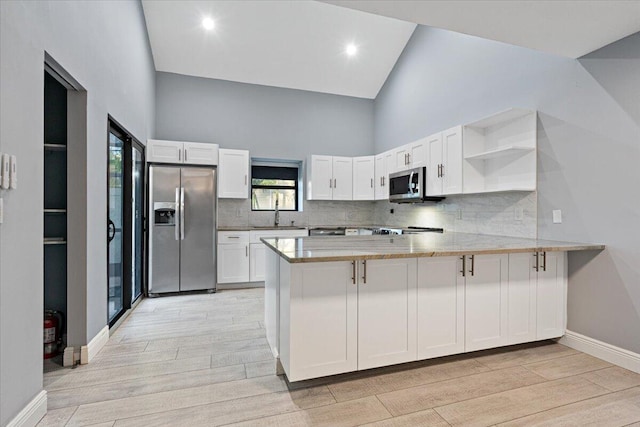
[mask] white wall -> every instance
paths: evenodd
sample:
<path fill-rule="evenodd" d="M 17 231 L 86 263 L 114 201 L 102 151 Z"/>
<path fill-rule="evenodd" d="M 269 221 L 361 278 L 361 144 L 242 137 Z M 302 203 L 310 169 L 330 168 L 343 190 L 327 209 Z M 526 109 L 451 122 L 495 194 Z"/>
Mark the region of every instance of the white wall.
<path fill-rule="evenodd" d="M 514 106 L 538 110 L 538 236 L 544 238 L 602 243 L 608 247 L 601 253 L 588 252 L 570 255 L 568 329 L 640 354 L 640 190 L 640 48 L 640 32 L 578 60 L 573 60 L 439 29 L 418 26 L 391 74 L 375 101 L 375 144 L 377 152 Z M 554 208 L 563 210 L 563 224 L 551 224 L 551 212 Z M 455 200 L 463 211 L 467 209 L 463 195 Z"/>
<path fill-rule="evenodd" d="M 0 1 L 0 151 L 17 155 L 20 168 L 20 184 L 17 190 L 0 190 L 0 195 L 4 200 L 4 222 L 0 228 L 0 425 L 6 425 L 42 388 L 42 320 L 43 278 L 42 273 L 43 145 L 43 87 L 45 51 L 66 69 L 87 91 L 86 213 L 87 231 L 85 254 L 87 262 L 86 277 L 86 343 L 107 324 L 106 185 L 107 149 L 107 114 L 111 115 L 143 142 L 152 135 L 154 127 L 154 71 L 140 2 L 131 0 L 78 2 L 46 1 Z"/>

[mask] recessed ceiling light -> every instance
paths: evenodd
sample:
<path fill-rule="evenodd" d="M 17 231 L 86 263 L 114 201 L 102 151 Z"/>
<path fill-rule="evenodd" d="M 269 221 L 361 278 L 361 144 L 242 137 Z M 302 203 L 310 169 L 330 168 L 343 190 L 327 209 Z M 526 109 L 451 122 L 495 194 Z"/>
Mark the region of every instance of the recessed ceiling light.
<path fill-rule="evenodd" d="M 215 24 L 212 18 L 210 17 L 204 17 L 202 21 L 202 26 L 207 30 L 211 30 L 214 28 Z"/>
<path fill-rule="evenodd" d="M 345 51 L 348 56 L 354 56 L 357 52 L 357 47 L 353 44 L 348 44 Z"/>

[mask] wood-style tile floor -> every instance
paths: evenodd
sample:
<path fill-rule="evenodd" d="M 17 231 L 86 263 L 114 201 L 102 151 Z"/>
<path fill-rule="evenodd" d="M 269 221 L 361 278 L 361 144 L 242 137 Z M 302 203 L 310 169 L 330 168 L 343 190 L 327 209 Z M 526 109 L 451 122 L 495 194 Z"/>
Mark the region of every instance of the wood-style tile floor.
<path fill-rule="evenodd" d="M 49 411 L 40 426 L 215 426 L 219 425 L 266 426 L 297 426 L 312 425 L 335 426 L 388 426 L 509 425 L 640 426 L 640 376 L 556 343 L 544 342 L 402 365 L 290 385 L 281 377 L 275 376 L 275 366 L 266 341 L 263 325 L 263 289 L 226 290 L 219 293 L 165 297 L 144 300 L 116 332 L 91 364 L 73 369 L 64 369 L 46 373 L 44 381 L 48 396 Z"/>

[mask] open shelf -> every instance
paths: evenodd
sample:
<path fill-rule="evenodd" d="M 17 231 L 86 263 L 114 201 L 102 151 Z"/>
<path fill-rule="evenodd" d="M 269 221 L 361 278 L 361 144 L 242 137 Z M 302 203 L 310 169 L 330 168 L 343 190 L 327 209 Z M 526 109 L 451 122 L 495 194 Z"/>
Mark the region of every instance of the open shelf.
<path fill-rule="evenodd" d="M 65 151 L 67 150 L 67 146 L 63 144 L 53 144 L 45 143 L 44 146 L 45 151 Z"/>
<path fill-rule="evenodd" d="M 529 192 L 536 191 L 536 187 L 508 187 L 499 187 L 480 189 L 473 191 L 466 191 L 462 194 L 482 194 L 490 193 L 513 192 Z"/>
<path fill-rule="evenodd" d="M 465 125 L 467 127 L 472 127 L 478 129 L 482 129 L 491 127 L 496 125 L 503 124 L 522 117 L 529 115 L 533 113 L 533 111 L 519 108 L 511 108 L 500 112 L 476 121 Z"/>
<path fill-rule="evenodd" d="M 471 155 L 465 157 L 466 160 L 484 160 L 493 159 L 501 157 L 506 156 L 523 153 L 534 151 L 536 149 L 533 147 L 528 147 L 509 145 L 511 146 L 505 146 L 498 148 Z"/>

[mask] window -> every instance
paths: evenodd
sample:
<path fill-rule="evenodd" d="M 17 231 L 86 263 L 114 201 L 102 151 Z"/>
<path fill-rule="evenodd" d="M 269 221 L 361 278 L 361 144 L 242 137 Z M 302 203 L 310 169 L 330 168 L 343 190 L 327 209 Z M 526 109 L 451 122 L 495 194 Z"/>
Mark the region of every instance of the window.
<path fill-rule="evenodd" d="M 275 210 L 276 200 L 278 201 L 278 209 L 284 211 L 298 211 L 298 196 L 299 168 L 297 166 L 280 166 L 252 165 L 252 179 L 251 198 L 252 210 L 257 211 L 269 211 Z"/>

